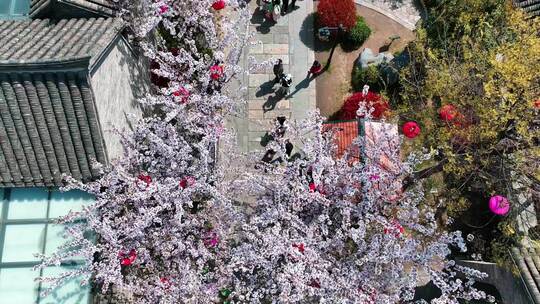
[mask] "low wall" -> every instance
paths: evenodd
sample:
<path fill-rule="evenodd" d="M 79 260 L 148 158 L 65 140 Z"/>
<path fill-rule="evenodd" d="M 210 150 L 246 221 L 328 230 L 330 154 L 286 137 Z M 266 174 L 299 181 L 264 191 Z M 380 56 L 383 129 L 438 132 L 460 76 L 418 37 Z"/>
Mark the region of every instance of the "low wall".
<path fill-rule="evenodd" d="M 515 276 L 509 271 L 500 267 L 494 263 L 462 260 L 460 261 L 456 261 L 458 265 L 466 266 L 488 274 L 489 276 L 484 280 L 479 280 L 477 281 L 495 286 L 499 292 L 502 298 L 504 304 L 529 304 L 534 303 L 528 293 L 528 292 L 524 286 L 520 276 Z"/>

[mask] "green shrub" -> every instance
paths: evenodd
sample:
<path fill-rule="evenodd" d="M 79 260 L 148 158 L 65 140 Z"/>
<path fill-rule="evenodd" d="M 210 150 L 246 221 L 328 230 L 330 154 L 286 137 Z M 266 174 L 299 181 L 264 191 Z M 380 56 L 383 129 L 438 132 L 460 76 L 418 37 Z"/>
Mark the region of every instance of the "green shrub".
<path fill-rule="evenodd" d="M 371 35 L 371 30 L 362 17 L 357 17 L 357 21 L 354 27 L 350 30 L 345 38 L 344 44 L 347 49 L 355 50 L 359 48 L 367 39 Z"/>
<path fill-rule="evenodd" d="M 363 69 L 358 66 L 354 66 L 352 74 L 352 87 L 355 92 L 362 91 L 362 89 L 365 84 L 369 85 L 371 90 L 377 91 L 381 88 L 378 67 L 375 65 L 371 65 L 367 67 L 369 68 Z"/>

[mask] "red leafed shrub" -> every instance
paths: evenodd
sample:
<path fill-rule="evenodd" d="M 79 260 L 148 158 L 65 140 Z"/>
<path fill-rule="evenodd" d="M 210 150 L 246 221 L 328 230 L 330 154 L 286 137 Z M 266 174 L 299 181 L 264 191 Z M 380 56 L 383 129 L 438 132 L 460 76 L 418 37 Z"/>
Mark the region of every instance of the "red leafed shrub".
<path fill-rule="evenodd" d="M 350 120 L 356 118 L 356 113 L 359 107 L 359 104 L 361 101 L 366 103 L 366 106 L 370 107 L 374 109 L 372 113 L 372 118 L 377 119 L 381 118 L 388 112 L 389 108 L 388 102 L 382 98 L 379 94 L 372 92 L 368 92 L 368 94 L 364 97 L 361 92 L 357 92 L 352 95 L 347 99 L 342 107 L 339 112 L 338 119 L 343 120 Z"/>
<path fill-rule="evenodd" d="M 318 22 L 321 27 L 325 26 L 332 27 L 338 27 L 341 23 L 348 31 L 355 26 L 356 22 L 356 8 L 355 4 L 353 0 L 320 0 L 317 7 Z"/>

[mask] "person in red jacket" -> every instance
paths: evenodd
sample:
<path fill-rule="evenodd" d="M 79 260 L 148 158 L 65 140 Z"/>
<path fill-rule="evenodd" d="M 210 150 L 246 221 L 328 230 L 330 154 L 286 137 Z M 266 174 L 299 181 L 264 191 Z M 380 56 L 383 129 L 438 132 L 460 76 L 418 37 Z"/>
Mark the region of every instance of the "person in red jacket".
<path fill-rule="evenodd" d="M 322 69 L 322 65 L 316 60 L 315 60 L 312 65 L 308 72 L 308 73 L 307 77 L 310 78 L 311 76 L 316 77 L 321 73 Z"/>

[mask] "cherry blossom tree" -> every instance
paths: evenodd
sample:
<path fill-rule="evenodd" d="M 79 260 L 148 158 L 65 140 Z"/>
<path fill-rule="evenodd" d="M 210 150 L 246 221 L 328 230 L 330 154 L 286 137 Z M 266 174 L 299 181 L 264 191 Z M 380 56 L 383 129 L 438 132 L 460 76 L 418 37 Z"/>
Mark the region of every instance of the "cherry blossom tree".
<path fill-rule="evenodd" d="M 96 164 L 103 172 L 102 177 L 94 182 L 82 184 L 68 177 L 69 183 L 65 190 L 77 188 L 95 195 L 97 202 L 78 213 L 73 213 L 62 219 L 68 226 L 66 234 L 71 240 L 52 256 L 43 258 L 42 268 L 75 260 L 83 261 L 82 265 L 57 277 L 40 278 L 52 289 L 75 277 L 83 277 L 83 283 L 91 282 L 102 293 L 112 292 L 117 300 L 123 303 L 194 303 L 211 303 L 219 299 L 219 288 L 228 277 L 221 274 L 219 262 L 225 260 L 222 239 L 231 234 L 229 230 L 236 212 L 231 205 L 231 201 L 216 189 L 216 181 L 220 176 L 216 166 L 216 147 L 223 134 L 224 116 L 234 112 L 238 102 L 236 90 L 225 88 L 231 77 L 242 71 L 238 65 L 239 54 L 249 37 L 245 35 L 249 14 L 238 1 L 228 0 L 226 10 L 236 18 L 232 19 L 222 18 L 211 0 L 177 0 L 173 1 L 123 0 L 118 2 L 122 17 L 128 24 L 132 41 L 138 46 L 153 65 L 152 73 L 158 76 L 152 92 L 140 101 L 148 114 L 144 119 L 133 121 L 133 130 L 120 133 L 125 154 L 108 168 Z"/>

